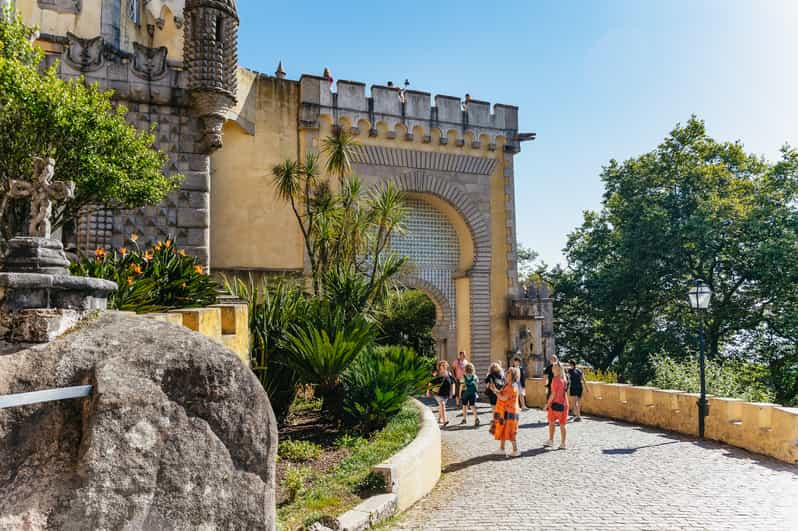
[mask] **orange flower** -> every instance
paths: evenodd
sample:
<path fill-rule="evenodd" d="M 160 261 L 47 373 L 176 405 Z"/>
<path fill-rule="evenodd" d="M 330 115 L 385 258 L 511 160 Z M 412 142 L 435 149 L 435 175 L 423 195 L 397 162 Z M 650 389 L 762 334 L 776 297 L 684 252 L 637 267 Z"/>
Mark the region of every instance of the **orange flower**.
<path fill-rule="evenodd" d="M 184 249 L 180 249 L 178 252 L 179 255 L 184 257 L 185 255 L 186 257 L 186 251 Z"/>
<path fill-rule="evenodd" d="M 104 257 L 106 254 L 106 253 L 105 249 L 98 247 L 95 251 L 95 256 L 98 258 Z"/>
<path fill-rule="evenodd" d="M 123 257 L 127 255 L 128 251 L 126 247 L 121 247 L 119 250 L 120 253 Z"/>
<path fill-rule="evenodd" d="M 137 274 L 141 274 L 142 270 L 141 266 L 138 264 L 133 263 L 131 264 L 130 264 L 129 268 L 132 272 Z"/>
<path fill-rule="evenodd" d="M 158 251 L 162 248 L 163 244 L 163 242 L 159 240 L 155 246 L 155 250 Z"/>
<path fill-rule="evenodd" d="M 145 261 L 149 261 L 152 260 L 153 256 L 153 255 L 150 251 L 146 251 L 142 257 Z"/>
<path fill-rule="evenodd" d="M 169 240 L 166 240 L 164 243 L 164 247 L 168 249 L 171 245 L 173 243 Z"/>
<path fill-rule="evenodd" d="M 195 265 L 194 269 L 196 273 L 201 274 L 203 273 L 203 267 L 200 265 Z"/>
<path fill-rule="evenodd" d="M 131 241 L 136 242 L 138 239 L 138 235 L 136 233 L 132 233 L 134 234 L 131 234 L 130 239 Z"/>
<path fill-rule="evenodd" d="M 133 278 L 132 277 L 128 277 L 127 279 L 127 283 L 128 285 L 132 285 L 133 281 Z"/>

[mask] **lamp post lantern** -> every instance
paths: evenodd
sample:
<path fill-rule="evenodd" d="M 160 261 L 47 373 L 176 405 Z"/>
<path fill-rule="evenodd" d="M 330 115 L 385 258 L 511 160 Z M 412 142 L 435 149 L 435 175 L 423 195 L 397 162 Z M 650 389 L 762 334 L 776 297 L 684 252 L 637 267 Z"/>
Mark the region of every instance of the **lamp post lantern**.
<path fill-rule="evenodd" d="M 708 309 L 712 293 L 709 287 L 700 280 L 696 280 L 695 286 L 690 288 L 688 294 L 688 298 L 691 306 L 699 315 L 699 337 L 700 355 L 699 359 L 700 367 L 700 397 L 698 403 L 698 433 L 700 438 L 704 438 L 705 430 L 705 418 L 707 414 L 706 384 L 705 379 L 704 324 L 704 312 Z"/>

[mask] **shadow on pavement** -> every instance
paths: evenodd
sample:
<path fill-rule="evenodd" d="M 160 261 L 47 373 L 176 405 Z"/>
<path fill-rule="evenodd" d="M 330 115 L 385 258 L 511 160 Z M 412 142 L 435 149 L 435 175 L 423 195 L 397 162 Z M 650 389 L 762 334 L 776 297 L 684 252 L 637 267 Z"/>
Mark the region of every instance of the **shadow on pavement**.
<path fill-rule="evenodd" d="M 622 448 L 608 449 L 603 449 L 601 453 L 608 455 L 625 455 L 632 454 L 641 449 L 661 446 L 665 445 L 676 444 L 684 441 L 673 440 L 673 441 L 666 442 L 655 444 L 646 445 L 635 447 Z"/>

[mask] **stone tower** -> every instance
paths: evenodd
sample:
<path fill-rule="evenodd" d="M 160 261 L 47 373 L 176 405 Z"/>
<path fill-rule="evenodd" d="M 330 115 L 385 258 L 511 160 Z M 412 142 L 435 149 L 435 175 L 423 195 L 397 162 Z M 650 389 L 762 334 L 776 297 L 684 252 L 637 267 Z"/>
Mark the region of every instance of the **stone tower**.
<path fill-rule="evenodd" d="M 184 14 L 185 19 L 184 64 L 188 74 L 187 88 L 191 95 L 193 111 L 200 120 L 201 138 L 198 139 L 198 150 L 209 154 L 222 146 L 222 128 L 229 111 L 236 102 L 235 97 L 237 86 L 237 34 L 239 22 L 235 0 L 186 0 Z"/>

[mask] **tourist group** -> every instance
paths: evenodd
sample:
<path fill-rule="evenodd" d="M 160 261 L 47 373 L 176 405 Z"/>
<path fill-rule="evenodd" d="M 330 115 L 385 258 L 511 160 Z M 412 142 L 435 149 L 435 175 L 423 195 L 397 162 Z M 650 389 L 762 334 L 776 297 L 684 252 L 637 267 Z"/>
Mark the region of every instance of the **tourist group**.
<path fill-rule="evenodd" d="M 527 379 L 527 372 L 520 357 L 515 357 L 507 370 L 503 369 L 500 362 L 493 362 L 484 380 L 486 396 L 492 406 L 492 418 L 489 431 L 500 444 L 497 454 L 513 457 L 520 456 L 516 439 L 519 426 L 520 411 L 527 408 L 525 386 Z M 467 360 L 466 353 L 461 351 L 451 365 L 445 360 L 438 360 L 433 378 L 426 395 L 434 397 L 437 403 L 438 421 L 441 427 L 449 426 L 446 407 L 449 400 L 454 399 L 456 409 L 462 408 L 460 425 L 467 425 L 469 411 L 474 415 L 474 427 L 481 425 L 476 406 L 478 399 L 478 378 L 473 364 Z M 574 361 L 569 362 L 569 369 L 565 369 L 556 356 L 551 355 L 544 370 L 547 402 L 544 407 L 547 412 L 549 435 L 543 446 L 552 449 L 557 424 L 560 429 L 560 449 L 566 449 L 566 427 L 569 415 L 569 394 L 574 404 L 574 422 L 581 422 L 581 396 L 588 390 L 583 374 Z M 513 450 L 508 453 L 506 446 L 509 440 Z"/>

